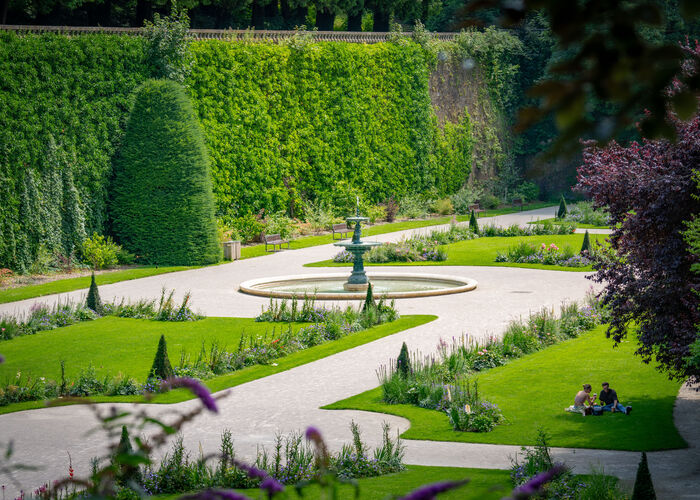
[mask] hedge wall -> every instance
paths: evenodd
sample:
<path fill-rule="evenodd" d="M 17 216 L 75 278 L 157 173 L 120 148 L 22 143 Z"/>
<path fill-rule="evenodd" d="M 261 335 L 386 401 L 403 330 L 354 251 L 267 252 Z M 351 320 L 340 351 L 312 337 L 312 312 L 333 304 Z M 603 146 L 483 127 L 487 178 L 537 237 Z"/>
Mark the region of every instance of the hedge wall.
<path fill-rule="evenodd" d="M 0 266 L 22 271 L 33 263 L 42 245 L 47 252 L 70 255 L 88 233 L 105 231 L 107 191 L 113 155 L 122 133 L 129 107 L 129 97 L 134 88 L 148 76 L 150 70 L 144 63 L 143 39 L 102 35 L 87 35 L 70 38 L 58 35 L 24 36 L 3 32 L 0 36 Z"/>
<path fill-rule="evenodd" d="M 368 45 L 341 43 L 308 43 L 298 39 L 286 44 L 233 43 L 212 40 L 193 43 L 196 64 L 186 84 L 203 127 L 209 152 L 218 215 L 240 215 L 265 209 L 298 215 L 302 199 L 330 200 L 357 188 L 369 201 L 378 202 L 389 196 L 432 189 L 441 195 L 456 191 L 470 174 L 473 145 L 472 132 L 480 127 L 466 112 L 456 123 L 439 122 L 431 105 L 428 81 L 435 64 L 435 54 L 412 42 Z M 70 255 L 92 231 L 111 233 L 107 203 L 113 160 L 122 136 L 134 89 L 152 74 L 145 60 L 143 38 L 85 34 L 70 38 L 54 35 L 16 35 L 3 32 L 0 36 L 0 258 L 0 266 L 25 271 L 42 251 Z"/>

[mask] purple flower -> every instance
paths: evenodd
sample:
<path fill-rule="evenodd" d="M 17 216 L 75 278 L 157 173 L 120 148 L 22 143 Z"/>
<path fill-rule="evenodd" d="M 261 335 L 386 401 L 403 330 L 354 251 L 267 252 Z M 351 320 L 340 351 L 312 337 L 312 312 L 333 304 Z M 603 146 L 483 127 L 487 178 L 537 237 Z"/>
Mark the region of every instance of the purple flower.
<path fill-rule="evenodd" d="M 250 478 L 263 480 L 269 477 L 268 473 L 266 471 L 259 469 L 255 467 L 242 462 L 236 460 L 232 460 L 233 464 L 240 469 L 246 472 Z"/>
<path fill-rule="evenodd" d="M 432 500 L 439 494 L 462 486 L 470 481 L 470 479 L 465 479 L 460 481 L 446 481 L 429 484 L 421 487 L 413 491 L 407 495 L 401 498 L 401 500 Z"/>
<path fill-rule="evenodd" d="M 180 497 L 184 500 L 250 500 L 250 498 L 246 496 L 231 490 L 219 490 L 207 489 L 193 495 Z"/>
<path fill-rule="evenodd" d="M 4 363 L 5 359 L 1 354 L 0 357 L 0 364 Z"/>
<path fill-rule="evenodd" d="M 513 492 L 513 498 L 520 499 L 525 499 L 537 494 L 540 493 L 542 486 L 560 475 L 567 470 L 565 466 L 559 463 L 547 471 L 537 474 L 528 481 L 517 488 Z"/>
<path fill-rule="evenodd" d="M 180 387 L 189 389 L 202 403 L 208 410 L 214 413 L 218 413 L 216 402 L 207 388 L 199 381 L 193 378 L 181 377 L 175 377 L 165 380 L 161 385 L 161 390 L 164 390 L 168 388 L 178 388 Z"/>
<path fill-rule="evenodd" d="M 318 442 L 322 440 L 320 431 L 316 428 L 312 426 L 309 426 L 306 431 L 305 435 L 307 440 Z"/>
<path fill-rule="evenodd" d="M 260 489 L 266 491 L 270 497 L 280 492 L 284 491 L 284 486 L 280 482 L 269 476 L 262 480 L 260 485 Z"/>

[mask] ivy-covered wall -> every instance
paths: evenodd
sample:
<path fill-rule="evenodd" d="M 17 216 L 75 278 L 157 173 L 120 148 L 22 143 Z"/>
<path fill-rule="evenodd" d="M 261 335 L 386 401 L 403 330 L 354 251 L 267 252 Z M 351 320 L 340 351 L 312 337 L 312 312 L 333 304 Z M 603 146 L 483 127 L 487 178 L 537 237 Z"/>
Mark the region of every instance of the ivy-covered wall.
<path fill-rule="evenodd" d="M 490 160 L 480 153 L 489 139 L 482 110 L 467 107 L 451 118 L 441 117 L 431 98 L 430 80 L 439 59 L 434 48 L 408 41 L 370 45 L 342 43 L 312 43 L 300 38 L 281 44 L 199 41 L 192 45 L 196 65 L 186 83 L 202 125 L 210 155 L 218 215 L 241 215 L 262 209 L 300 215 L 304 199 L 329 201 L 357 187 L 369 203 L 430 189 L 442 195 L 457 191 L 471 173 L 473 150 L 478 162 Z M 107 210 L 112 166 L 127 119 L 132 91 L 151 75 L 142 38 L 101 35 L 62 36 L 1 34 L 0 39 L 0 266 L 25 271 L 41 254 L 74 254 L 87 234 L 111 232 Z M 470 49 L 483 74 L 474 85 L 490 85 L 503 66 L 487 49 L 487 37 L 473 34 L 449 50 L 459 58 Z M 505 91 L 495 85 L 477 90 L 487 108 L 502 114 Z M 478 51 L 467 46 L 479 38 Z"/>

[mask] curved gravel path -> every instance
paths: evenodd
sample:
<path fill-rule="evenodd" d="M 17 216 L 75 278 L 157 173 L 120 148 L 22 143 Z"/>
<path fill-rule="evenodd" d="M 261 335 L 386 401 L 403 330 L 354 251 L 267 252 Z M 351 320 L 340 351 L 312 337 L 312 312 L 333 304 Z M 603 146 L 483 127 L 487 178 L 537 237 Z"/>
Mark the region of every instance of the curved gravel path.
<path fill-rule="evenodd" d="M 222 429 L 232 429 L 237 453 L 242 457 L 254 456 L 257 444 L 271 445 L 275 435 L 317 425 L 333 449 L 350 440 L 349 421 L 358 421 L 370 446 L 380 441 L 381 422 L 388 421 L 394 429 L 405 430 L 409 422 L 399 417 L 355 411 L 323 411 L 319 407 L 377 386 L 375 369 L 397 353 L 403 341 L 426 353 L 433 351 L 440 338 L 466 333 L 478 338 L 500 333 L 508 321 L 544 307 L 557 307 L 564 301 L 581 300 L 591 285 L 584 273 L 491 267 L 439 267 L 438 273 L 475 278 L 479 284 L 476 290 L 463 294 L 397 301 L 401 314 L 436 314 L 439 320 L 278 374 L 235 387 L 220 404 L 220 415 L 199 417 L 185 428 L 185 444 L 193 450 L 215 451 L 218 447 Z M 191 290 L 194 308 L 210 316 L 254 317 L 269 300 L 237 293 L 238 283 L 249 279 L 285 274 L 323 274 L 323 269 L 301 267 L 306 263 L 330 258 L 338 249 L 328 244 L 205 268 L 123 282 L 99 287 L 103 300 L 117 297 L 150 298 L 158 295 L 162 287 L 173 288 L 180 294 Z M 96 423 L 89 408 L 74 406 L 28 411 L 0 416 L 0 442 L 14 441 L 16 462 L 45 466 L 41 471 L 22 471 L 15 475 L 26 490 L 67 473 L 67 451 L 71 454 L 77 476 L 89 472 L 89 458 L 104 453 L 99 433 L 85 435 Z M 699 498 L 700 482 L 700 432 L 696 424 L 700 400 L 696 392 L 682 389 L 676 408 L 676 422 L 690 449 L 649 453 L 649 459 L 659 498 Z M 467 467 L 506 468 L 519 448 L 515 446 L 415 441 L 406 441 L 408 463 Z M 638 453 L 582 449 L 554 449 L 555 456 L 574 466 L 576 471 L 589 472 L 591 465 L 601 464 L 624 481 L 633 481 L 639 457 Z M 81 298 L 85 290 L 0 305 L 0 314 L 25 311 L 34 303 Z M 493 223 L 508 225 L 552 216 L 550 208 L 492 218 Z M 410 233 L 428 231 L 424 228 L 378 236 L 377 241 L 396 240 Z M 173 406 L 143 405 L 155 414 L 167 415 Z M 410 272 L 436 273 L 435 268 L 415 266 Z M 173 405 L 180 410 L 194 407 L 194 401 Z M 8 478 L 0 474 L 0 484 L 9 484 Z"/>

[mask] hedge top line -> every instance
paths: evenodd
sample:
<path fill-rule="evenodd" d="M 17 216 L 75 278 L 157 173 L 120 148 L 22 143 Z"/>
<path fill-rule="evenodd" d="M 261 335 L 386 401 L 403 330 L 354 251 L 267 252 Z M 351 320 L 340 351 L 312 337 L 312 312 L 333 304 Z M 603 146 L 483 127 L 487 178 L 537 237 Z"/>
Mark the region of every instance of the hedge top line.
<path fill-rule="evenodd" d="M 100 33 L 133 36 L 140 36 L 143 32 L 143 28 L 127 27 L 98 27 L 20 25 L 0 25 L 0 31 L 13 31 L 19 34 L 31 34 L 52 33 L 63 34 L 68 36 L 75 35 Z M 290 38 L 300 32 L 292 30 L 259 30 L 249 29 L 245 30 L 221 29 L 191 29 L 190 33 L 196 40 L 209 39 L 216 39 L 234 41 L 242 41 L 246 40 L 257 41 L 276 41 Z M 359 43 L 377 43 L 387 41 L 393 33 L 389 32 L 351 32 L 329 31 L 306 31 L 315 41 L 337 41 Z M 451 40 L 455 38 L 456 33 L 434 33 L 438 40 Z M 412 32 L 402 32 L 406 36 L 411 36 Z"/>

